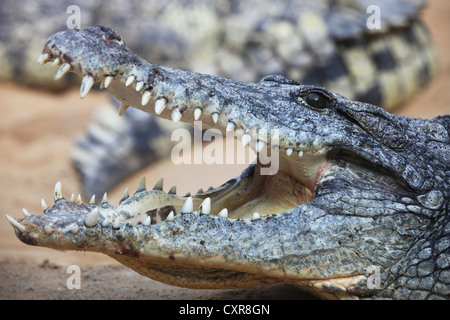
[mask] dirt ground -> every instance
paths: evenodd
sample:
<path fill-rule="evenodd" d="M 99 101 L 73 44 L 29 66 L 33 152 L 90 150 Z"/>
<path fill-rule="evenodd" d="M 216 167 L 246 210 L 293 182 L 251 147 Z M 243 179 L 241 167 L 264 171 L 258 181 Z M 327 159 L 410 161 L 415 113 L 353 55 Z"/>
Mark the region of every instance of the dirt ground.
<path fill-rule="evenodd" d="M 78 88 L 64 94 L 54 95 L 10 84 L 0 84 L 0 111 L 0 213 L 19 218 L 23 207 L 32 213 L 41 212 L 40 201 L 42 197 L 49 204 L 53 202 L 52 197 L 53 188 L 56 181 L 62 181 L 64 195 L 78 193 L 79 185 L 70 161 L 70 153 L 75 136 L 83 134 L 86 125 L 91 121 L 92 110 L 99 105 L 108 101 L 105 93 L 91 93 L 81 102 Z M 60 252 L 48 249 L 28 246 L 20 242 L 15 236 L 13 230 L 4 218 L 0 217 L 0 299 L 236 299 L 300 299 L 309 298 L 296 289 L 288 286 L 279 286 L 272 288 L 255 288 L 248 290 L 190 290 L 165 285 L 143 277 L 104 255 L 74 252 Z M 423 15 L 437 44 L 440 61 L 439 73 L 436 79 L 410 102 L 395 111 L 400 114 L 415 117 L 431 118 L 438 115 L 450 113 L 450 45 L 448 34 L 450 27 L 450 1 L 435 0 L 430 2 Z M 215 172 L 216 168 L 212 168 L 211 174 L 199 174 L 199 167 L 175 166 L 167 159 L 127 179 L 124 183 L 107 195 L 111 203 L 118 203 L 124 188 L 136 186 L 140 177 L 145 173 L 149 185 L 164 177 L 166 186 L 177 185 L 179 194 L 219 184 L 240 173 L 244 166 L 227 166 Z M 66 284 L 67 277 L 66 268 L 73 264 L 81 266 L 81 290 L 68 290 Z"/>

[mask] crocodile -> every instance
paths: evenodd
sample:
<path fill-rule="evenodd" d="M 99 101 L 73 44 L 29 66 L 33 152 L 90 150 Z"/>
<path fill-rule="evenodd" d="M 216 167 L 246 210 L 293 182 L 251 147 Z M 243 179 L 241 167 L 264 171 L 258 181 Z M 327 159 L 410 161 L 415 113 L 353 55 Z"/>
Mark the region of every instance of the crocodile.
<path fill-rule="evenodd" d="M 435 73 L 436 57 L 432 40 L 420 18 L 420 14 L 424 6 L 424 0 L 393 1 L 385 0 L 284 0 L 276 2 L 266 0 L 236 1 L 231 0 L 129 1 L 111 0 L 106 3 L 100 0 L 65 0 L 56 2 L 49 0 L 3 0 L 0 15 L 0 78 L 40 87 L 58 89 L 67 80 L 75 83 L 76 77 L 66 77 L 55 83 L 50 75 L 52 68 L 36 68 L 35 56 L 48 36 L 71 25 L 74 7 L 78 8 L 82 25 L 114 25 L 116 30 L 126 38 L 128 47 L 147 60 L 174 67 L 202 72 L 245 81 L 254 81 L 267 74 L 282 74 L 303 83 L 323 86 L 349 97 L 384 106 L 391 107 L 408 98 L 416 87 L 425 84 Z M 372 13 L 366 10 L 371 5 L 376 5 L 380 11 L 380 26 L 370 29 L 366 25 Z"/>
<path fill-rule="evenodd" d="M 67 0 L 55 2 L 48 0 L 33 1 L 25 0 L 3 0 L 0 15 L 0 78 L 9 79 L 43 88 L 62 89 L 76 82 L 77 78 L 71 74 L 58 81 L 53 81 L 51 66 L 41 69 L 34 63 L 35 56 L 48 36 L 66 27 L 66 22 L 72 22 L 71 8 L 79 7 L 82 25 L 112 25 L 126 40 L 129 48 L 147 60 L 159 64 L 246 81 L 256 81 L 266 74 L 282 74 L 300 83 L 321 86 L 355 100 L 367 102 L 391 109 L 407 100 L 433 78 L 436 71 L 436 55 L 432 40 L 420 18 L 424 0 L 294 0 L 273 1 L 263 0 L 232 1 L 228 0 L 136 1 Z M 98 198 L 125 177 L 169 152 L 171 147 L 163 138 L 173 129 L 152 116 L 144 116 L 131 110 L 117 121 L 114 108 L 104 108 L 95 113 L 95 122 L 89 125 L 85 137 L 78 140 L 72 153 L 73 163 L 79 174 L 84 198 L 89 199 L 94 193 Z M 372 5 L 380 9 L 380 28 L 369 29 L 367 25 L 373 13 L 366 11 Z"/>
<path fill-rule="evenodd" d="M 162 179 L 149 191 L 143 177 L 132 196 L 127 190 L 117 206 L 110 205 L 105 195 L 100 204 L 64 198 L 60 181 L 54 187 L 54 205 L 49 207 L 43 202 L 44 214 L 31 215 L 26 209 L 22 220 L 7 216 L 19 239 L 26 244 L 57 249 L 101 252 L 110 256 L 144 276 L 173 285 L 192 288 L 242 288 L 283 283 L 292 284 L 322 299 L 450 299 L 450 231 L 449 198 L 450 156 L 450 115 L 442 115 L 430 120 L 398 116 L 371 104 L 351 100 L 321 87 L 300 84 L 281 75 L 268 75 L 256 84 L 153 64 L 141 58 L 126 47 L 120 35 L 110 28 L 98 26 L 59 32 L 49 37 L 38 62 L 59 64 L 57 79 L 70 71 L 82 76 L 80 96 L 84 98 L 97 81 L 121 102 L 120 114 L 132 107 L 165 119 L 192 124 L 199 120 L 204 126 L 232 136 L 258 154 L 257 160 L 239 175 L 216 188 L 180 197 L 173 189 L 165 193 Z"/>

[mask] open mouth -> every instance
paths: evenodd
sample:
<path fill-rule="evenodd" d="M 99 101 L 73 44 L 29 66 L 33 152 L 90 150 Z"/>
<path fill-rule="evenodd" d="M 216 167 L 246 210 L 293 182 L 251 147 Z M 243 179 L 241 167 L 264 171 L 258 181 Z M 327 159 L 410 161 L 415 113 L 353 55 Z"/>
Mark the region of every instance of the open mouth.
<path fill-rule="evenodd" d="M 241 141 L 243 146 L 252 148 L 258 156 L 256 164 L 252 165 L 239 176 L 226 182 L 219 187 L 205 191 L 201 190 L 194 195 L 180 196 L 172 189 L 167 192 L 163 191 L 162 181 L 158 182 L 151 192 L 146 191 L 145 178 L 140 182 L 136 193 L 132 198 L 125 192 L 118 208 L 127 213 L 122 216 L 117 214 L 117 208 L 110 216 L 109 204 L 104 200 L 99 215 L 102 220 L 116 224 L 121 223 L 153 224 L 170 219 L 181 213 L 196 212 L 234 219 L 263 219 L 288 211 L 312 200 L 317 182 L 326 174 L 328 163 L 326 153 L 316 145 L 296 145 L 279 143 L 270 137 L 263 137 L 247 123 L 245 119 L 222 113 L 209 106 L 188 107 L 185 103 L 178 103 L 176 95 L 168 96 L 159 95 L 146 78 L 137 70 L 118 71 L 104 69 L 100 71 L 92 72 L 85 66 L 56 47 L 47 45 L 37 62 L 42 64 L 50 62 L 60 66 L 55 76 L 55 81 L 71 71 L 83 76 L 80 92 L 81 98 L 85 97 L 96 81 L 101 81 L 100 88 L 106 88 L 122 102 L 118 114 L 123 115 L 129 105 L 174 122 L 181 121 L 185 122 L 202 121 L 205 127 L 218 129 L 223 133 L 232 133 Z M 278 163 L 274 171 L 264 171 L 272 166 L 274 162 Z M 267 164 L 267 157 L 275 161 Z M 163 77 L 156 72 L 156 77 Z M 261 154 L 265 157 L 262 162 Z"/>
<path fill-rule="evenodd" d="M 337 95 L 311 86 L 301 86 L 281 76 L 269 76 L 257 83 L 246 83 L 154 65 L 139 58 L 125 47 L 120 37 L 107 27 L 93 27 L 81 32 L 70 30 L 51 36 L 37 62 L 59 65 L 55 80 L 72 71 L 82 77 L 80 96 L 85 98 L 96 81 L 120 101 L 119 116 L 131 106 L 169 121 L 190 123 L 201 121 L 203 128 L 217 130 L 223 137 L 232 134 L 246 147 L 255 150 L 258 159 L 238 176 L 217 187 L 182 196 L 176 194 L 175 188 L 166 189 L 160 179 L 152 189 L 147 189 L 146 178 L 141 178 L 135 193 L 130 195 L 127 188 L 117 206 L 110 205 L 105 195 L 98 206 L 94 198 L 86 205 L 79 199 L 64 199 L 60 182 L 56 184 L 54 194 L 55 204 L 49 207 L 43 202 L 44 215 L 31 215 L 25 210 L 25 218 L 19 221 L 7 216 L 19 238 L 25 243 L 66 250 L 102 251 L 148 277 L 167 283 L 196 288 L 239 288 L 278 282 L 296 283 L 313 291 L 346 290 L 365 279 L 363 267 L 372 262 L 359 255 L 355 242 L 359 232 L 369 232 L 368 240 L 372 246 L 370 232 L 377 229 L 375 217 L 389 211 L 377 212 L 377 201 L 405 186 L 405 182 L 416 177 L 412 169 L 396 176 L 388 165 L 397 154 L 389 151 L 379 159 L 373 156 L 374 152 L 388 149 L 377 140 L 381 134 L 370 126 L 374 109 L 368 107 L 351 113 L 357 107 L 348 102 L 344 110 Z M 363 205 L 358 209 L 350 204 L 354 194 Z M 391 132 L 402 133 L 395 125 L 391 125 Z M 388 138 L 381 141 L 388 145 L 394 140 Z M 353 121 L 341 121 L 349 114 Z M 359 148 L 364 144 L 378 148 Z M 364 194 L 365 187 L 373 193 Z M 390 144 L 401 148 L 405 145 Z"/>
<path fill-rule="evenodd" d="M 158 181 L 151 191 L 146 191 L 145 178 L 141 179 L 136 193 L 132 199 L 125 193 L 120 205 L 127 213 L 136 212 L 132 216 L 121 221 L 121 223 L 133 223 L 154 224 L 170 219 L 181 213 L 187 213 L 196 212 L 200 214 L 208 214 L 215 215 L 232 220 L 239 219 L 247 220 L 266 219 L 290 210 L 308 202 L 313 199 L 314 194 L 288 171 L 280 171 L 274 175 L 261 175 L 261 164 L 257 163 L 247 168 L 241 175 L 226 182 L 221 186 L 204 191 L 200 190 L 195 194 L 182 196 L 176 195 L 174 188 L 164 193 L 162 179 Z M 137 205 L 139 208 L 134 209 Z"/>

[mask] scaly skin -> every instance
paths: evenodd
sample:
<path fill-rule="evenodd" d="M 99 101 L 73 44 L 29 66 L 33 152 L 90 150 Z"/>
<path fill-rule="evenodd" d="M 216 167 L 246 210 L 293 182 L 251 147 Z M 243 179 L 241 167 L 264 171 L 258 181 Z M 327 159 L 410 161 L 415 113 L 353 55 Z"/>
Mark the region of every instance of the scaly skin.
<path fill-rule="evenodd" d="M 79 82 L 72 73 L 58 81 L 53 81 L 53 67 L 42 68 L 35 63 L 36 55 L 49 35 L 66 28 L 66 22 L 72 22 L 73 16 L 66 11 L 73 5 L 79 6 L 82 27 L 95 24 L 111 25 L 124 36 L 128 47 L 145 59 L 154 63 L 246 81 L 257 81 L 266 74 L 282 74 L 301 83 L 325 87 L 350 99 L 371 103 L 389 109 L 407 101 L 435 76 L 437 60 L 432 39 L 420 19 L 424 0 L 280 0 L 276 1 L 264 0 L 185 0 L 171 1 L 149 0 L 145 1 L 101 0 L 39 0 L 38 6 L 34 0 L 3 0 L 0 12 L 0 79 L 56 90 Z M 101 112 L 94 123 L 90 124 L 85 138 L 78 141 L 72 153 L 73 162 L 79 174 L 83 196 L 88 199 L 95 194 L 98 198 L 126 176 L 159 159 L 172 148 L 164 141 L 165 133 L 171 130 L 152 117 L 129 112 L 119 120 L 114 119 L 115 112 Z M 371 20 L 372 13 L 367 11 L 370 4 L 380 8 L 380 29 L 368 29 L 366 22 Z"/>
<path fill-rule="evenodd" d="M 191 70 L 201 70 L 218 75 L 246 81 L 255 81 L 264 75 L 273 73 L 282 74 L 306 84 L 321 85 L 346 96 L 385 107 L 390 107 L 409 98 L 415 88 L 422 85 L 433 77 L 436 59 L 431 38 L 420 21 L 420 14 L 424 0 L 348 0 L 344 1 L 326 0 L 280 0 L 276 2 L 265 0 L 232 1 L 228 0 L 131 1 L 111 0 L 107 2 L 100 0 L 41 0 L 37 3 L 30 0 L 3 0 L 0 15 L 0 79 L 54 89 L 61 86 L 65 81 L 54 82 L 50 76 L 51 68 L 39 68 L 35 63 L 35 55 L 49 35 L 69 27 L 73 17 L 68 11 L 69 6 L 79 6 L 82 27 L 96 24 L 113 25 L 127 40 L 127 46 L 146 59 L 161 64 Z M 366 20 L 371 16 L 367 12 L 368 5 L 377 5 L 382 12 L 380 29 L 367 29 Z M 71 80 L 74 84 L 75 77 L 67 77 L 61 80 Z"/>
<path fill-rule="evenodd" d="M 19 239 L 28 244 L 64 250 L 81 250 L 103 252 L 147 277 L 171 284 L 194 288 L 238 288 L 279 283 L 295 284 L 319 297 L 329 299 L 364 298 L 419 299 L 448 299 L 450 291 L 450 237 L 449 204 L 450 148 L 449 138 L 450 116 L 441 116 L 431 120 L 414 119 L 394 115 L 370 104 L 352 101 L 322 88 L 302 85 L 281 76 L 269 76 L 257 83 L 247 83 L 164 67 L 146 62 L 127 49 L 118 34 L 106 27 L 91 27 L 82 31 L 64 31 L 50 37 L 39 60 L 43 63 L 59 58 L 63 64 L 60 70 L 71 70 L 83 77 L 80 93 L 84 98 L 94 81 L 102 81 L 113 96 L 123 102 L 122 111 L 131 106 L 167 119 L 192 123 L 195 118 L 223 133 L 231 132 L 259 153 L 259 160 L 237 177 L 218 188 L 187 197 L 164 192 L 160 182 L 151 190 L 146 190 L 144 178 L 133 196 L 126 194 L 118 206 L 111 206 L 105 198 L 100 206 L 63 199 L 59 182 L 55 189 L 55 205 L 45 209 L 44 215 L 29 215 L 19 221 L 8 217 Z M 279 150 L 279 170 L 264 176 L 264 155 L 268 148 L 274 154 Z M 371 278 L 368 273 L 371 266 L 380 268 L 380 285 L 374 288 L 367 285 Z M 257 134 L 262 128 L 279 132 L 279 141 Z"/>

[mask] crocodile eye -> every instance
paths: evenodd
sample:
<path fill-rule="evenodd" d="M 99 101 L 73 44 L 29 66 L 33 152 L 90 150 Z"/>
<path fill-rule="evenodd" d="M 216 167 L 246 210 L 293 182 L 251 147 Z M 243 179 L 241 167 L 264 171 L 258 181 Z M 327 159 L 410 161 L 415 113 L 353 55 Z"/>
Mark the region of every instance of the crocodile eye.
<path fill-rule="evenodd" d="M 319 109 L 323 109 L 327 107 L 328 107 L 329 103 L 330 102 L 328 97 L 318 92 L 313 92 L 306 95 L 305 100 L 310 106 Z"/>
<path fill-rule="evenodd" d="M 108 43 L 108 44 L 112 42 L 112 41 L 116 41 L 123 44 L 123 40 L 122 40 L 121 36 L 112 29 L 107 27 L 99 26 L 100 30 L 103 32 L 102 36 Z"/>

